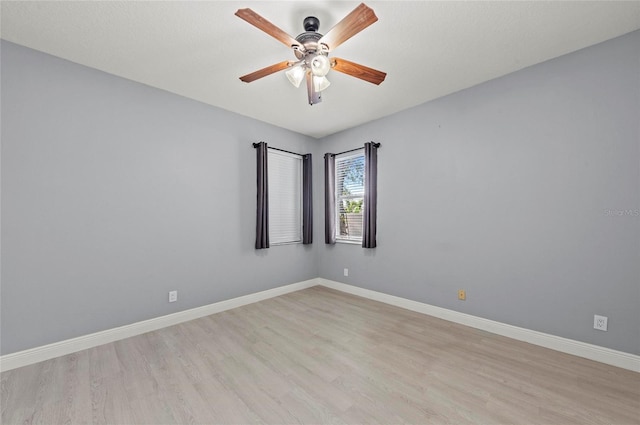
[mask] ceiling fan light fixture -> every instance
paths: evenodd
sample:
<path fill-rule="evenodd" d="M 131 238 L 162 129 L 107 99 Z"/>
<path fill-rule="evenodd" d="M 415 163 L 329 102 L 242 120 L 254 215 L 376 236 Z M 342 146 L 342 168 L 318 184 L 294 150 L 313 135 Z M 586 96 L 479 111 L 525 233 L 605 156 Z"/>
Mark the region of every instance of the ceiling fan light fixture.
<path fill-rule="evenodd" d="M 310 67 L 312 72 L 314 76 L 319 77 L 324 77 L 328 73 L 331 68 L 330 61 L 326 55 L 318 54 L 311 59 L 310 63 Z"/>
<path fill-rule="evenodd" d="M 314 74 L 313 79 L 314 88 L 316 92 L 320 92 L 326 89 L 330 84 L 329 80 L 324 76 L 315 76 Z"/>
<path fill-rule="evenodd" d="M 299 87 L 305 75 L 305 68 L 303 63 L 300 63 L 290 68 L 292 69 L 286 70 L 285 74 L 291 83 L 293 85 L 297 88 Z"/>

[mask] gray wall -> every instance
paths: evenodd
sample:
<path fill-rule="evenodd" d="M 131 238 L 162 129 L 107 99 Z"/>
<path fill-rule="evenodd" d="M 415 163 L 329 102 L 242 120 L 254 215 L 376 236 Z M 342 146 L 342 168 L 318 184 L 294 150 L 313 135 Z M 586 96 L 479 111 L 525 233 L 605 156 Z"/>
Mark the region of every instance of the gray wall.
<path fill-rule="evenodd" d="M 640 32 L 635 33 L 550 61 L 319 141 L 2 41 L 2 213 L 1 354 L 5 354 L 319 276 L 495 320 L 640 355 L 640 147 Z M 254 151 L 249 144 L 260 139 L 289 150 L 314 152 L 315 242 L 313 246 L 290 245 L 257 252 L 253 249 L 255 197 Z M 379 156 L 379 248 L 370 251 L 351 245 L 324 246 L 322 218 L 322 154 L 352 148 L 371 140 L 383 143 Z M 609 332 L 592 330 L 593 313 L 609 316 Z M 167 291 L 179 289 L 179 302 L 167 304 Z M 467 289 L 467 302 L 456 301 L 456 290 Z M 341 276 L 347 266 L 351 276 Z"/>
<path fill-rule="evenodd" d="M 2 60 L 2 211 L 1 354 L 5 354 L 295 282 L 319 276 L 312 247 L 297 245 L 281 246 L 257 252 L 253 249 L 255 230 L 255 153 L 250 143 L 262 140 L 285 149 L 308 152 L 316 141 L 288 131 L 3 41 L 1 46 Z M 179 301 L 169 305 L 166 294 L 173 289 L 179 290 Z"/>
<path fill-rule="evenodd" d="M 640 124 L 640 31 L 623 37 L 526 69 L 391 116 L 326 138 L 322 147 L 326 153 L 344 150 L 371 140 L 383 143 L 379 153 L 379 247 L 369 251 L 352 245 L 321 246 L 318 253 L 321 277 L 367 288 L 498 321 L 640 355 Z M 609 332 L 593 330 L 593 314 L 609 316 Z M 467 289 L 467 301 L 457 301 L 457 289 Z M 317 196 L 317 216 L 321 216 L 322 198 Z M 343 277 L 344 267 L 350 268 L 350 277 Z"/>

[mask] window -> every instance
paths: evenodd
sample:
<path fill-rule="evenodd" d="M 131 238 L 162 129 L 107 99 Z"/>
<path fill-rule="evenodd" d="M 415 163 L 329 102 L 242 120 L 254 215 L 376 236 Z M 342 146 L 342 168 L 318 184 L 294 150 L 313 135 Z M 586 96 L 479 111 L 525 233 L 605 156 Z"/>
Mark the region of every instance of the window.
<path fill-rule="evenodd" d="M 363 234 L 363 223 L 365 184 L 365 158 L 363 149 L 335 156 L 335 214 L 336 224 L 335 222 L 336 241 L 361 243 Z"/>
<path fill-rule="evenodd" d="M 380 143 L 366 142 L 363 148 L 346 151 L 338 154 L 328 153 L 324 154 L 325 181 L 325 200 L 324 204 L 325 244 L 334 244 L 338 241 L 348 243 L 356 243 L 361 242 L 362 248 L 374 248 L 378 245 L 376 240 L 377 230 L 377 200 L 378 196 L 377 187 L 377 153 Z"/>
<path fill-rule="evenodd" d="M 269 239 L 271 244 L 302 243 L 302 211 L 302 156 L 268 148 L 269 224 Z"/>

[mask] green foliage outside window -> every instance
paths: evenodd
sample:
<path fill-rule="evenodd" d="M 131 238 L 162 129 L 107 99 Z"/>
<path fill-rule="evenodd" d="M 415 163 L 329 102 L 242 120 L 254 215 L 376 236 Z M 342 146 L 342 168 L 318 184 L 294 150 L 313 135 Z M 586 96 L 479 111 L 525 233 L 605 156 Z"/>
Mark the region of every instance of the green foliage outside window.
<path fill-rule="evenodd" d="M 346 213 L 361 213 L 362 211 L 363 200 L 348 200 L 347 203 L 345 210 Z"/>

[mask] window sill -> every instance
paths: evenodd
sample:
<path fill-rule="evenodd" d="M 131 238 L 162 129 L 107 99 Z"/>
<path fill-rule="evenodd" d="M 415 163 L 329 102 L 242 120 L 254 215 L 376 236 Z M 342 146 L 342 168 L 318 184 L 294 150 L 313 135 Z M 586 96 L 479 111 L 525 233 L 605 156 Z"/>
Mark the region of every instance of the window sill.
<path fill-rule="evenodd" d="M 357 245 L 361 246 L 362 245 L 362 241 L 342 239 L 336 239 L 336 243 L 352 245 Z"/>
<path fill-rule="evenodd" d="M 270 243 L 270 246 L 278 246 L 289 245 L 302 244 L 302 241 L 293 241 L 289 242 L 284 242 Z"/>

